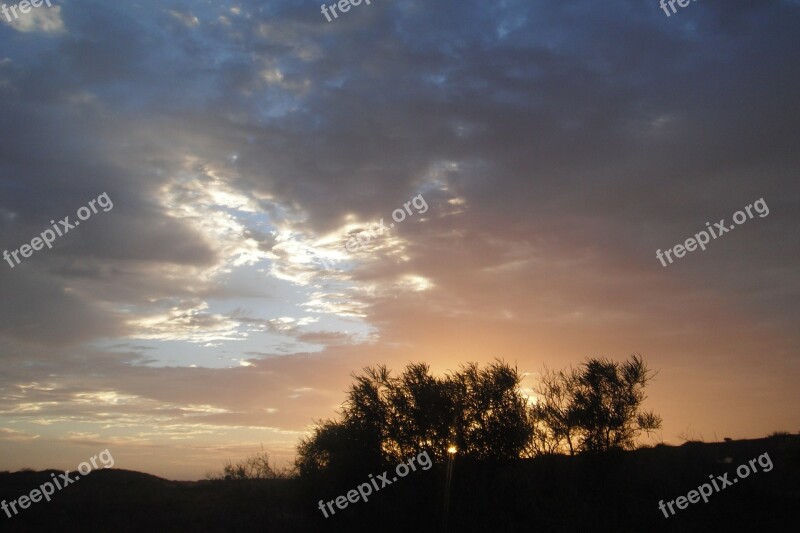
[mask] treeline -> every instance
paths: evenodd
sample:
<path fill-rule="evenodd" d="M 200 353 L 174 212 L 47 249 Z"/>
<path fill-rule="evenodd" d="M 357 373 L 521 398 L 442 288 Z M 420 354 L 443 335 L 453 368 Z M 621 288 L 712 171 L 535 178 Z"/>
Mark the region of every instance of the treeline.
<path fill-rule="evenodd" d="M 482 368 L 472 362 L 444 376 L 434 376 L 426 363 L 409 364 L 398 376 L 383 366 L 365 368 L 362 374 L 355 375 L 338 419 L 319 421 L 309 437 L 302 439 L 298 447 L 297 470 L 302 477 L 326 473 L 341 476 L 366 471 L 380 465 L 400 463 L 408 457 L 426 450 L 439 461 L 456 452 L 459 457 L 481 460 L 506 460 L 545 454 L 595 452 L 633 448 L 640 433 L 661 428 L 661 417 L 642 409 L 645 388 L 654 375 L 638 354 L 623 362 L 592 357 L 578 367 L 556 371 L 544 369 L 535 388 L 535 398 L 529 398 L 522 390 L 522 377 L 517 368 L 499 360 Z"/>

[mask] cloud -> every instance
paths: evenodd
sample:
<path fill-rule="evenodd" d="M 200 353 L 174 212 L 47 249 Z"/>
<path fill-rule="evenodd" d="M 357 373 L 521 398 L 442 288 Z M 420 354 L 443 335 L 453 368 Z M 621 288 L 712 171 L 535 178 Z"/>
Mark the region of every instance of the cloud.
<path fill-rule="evenodd" d="M 110 442 L 129 452 L 152 446 L 176 463 L 141 466 L 189 475 L 227 450 L 243 451 L 246 443 L 266 442 L 290 458 L 295 441 L 313 420 L 333 415 L 354 370 L 384 362 L 398 369 L 411 360 L 427 360 L 440 372 L 466 361 L 506 357 L 529 371 L 578 362 L 588 355 L 642 352 L 665 377 L 651 397 L 667 420 L 682 420 L 673 388 L 710 407 L 700 425 L 756 435 L 763 422 L 737 421 L 718 397 L 736 403 L 743 388 L 753 393 L 752 421 L 778 404 L 796 405 L 798 291 L 797 116 L 800 100 L 790 66 L 800 63 L 795 36 L 800 16 L 796 2 L 700 4 L 668 20 L 655 4 L 618 0 L 609 3 L 404 1 L 372 5 L 327 24 L 315 5 L 286 1 L 185 7 L 148 1 L 32 9 L 13 31 L 1 31 L 0 92 L 0 237 L 4 249 L 14 250 L 106 190 L 116 206 L 13 269 L 0 263 L 1 424 L 48 444 L 101 446 Z M 663 271 L 654 250 L 672 245 L 763 196 L 772 213 Z M 422 193 L 430 208 L 403 221 L 353 254 L 344 244 Z M 699 376 L 717 376 L 705 387 L 693 387 Z"/>
<path fill-rule="evenodd" d="M 198 18 L 189 12 L 182 12 L 175 10 L 169 10 L 169 14 L 184 24 L 188 27 L 193 28 L 199 26 L 200 22 Z"/>
<path fill-rule="evenodd" d="M 22 33 L 37 32 L 49 34 L 59 34 L 65 32 L 65 28 L 61 14 L 61 6 L 51 6 L 49 0 L 46 6 L 34 7 L 28 6 L 29 12 L 27 13 L 19 12 L 17 18 L 12 11 L 9 15 L 0 17 L 0 21 Z"/>
<path fill-rule="evenodd" d="M 7 428 L 0 428 L 0 440 L 4 440 L 16 442 L 28 442 L 36 439 L 40 437 L 40 435 L 30 433 Z"/>

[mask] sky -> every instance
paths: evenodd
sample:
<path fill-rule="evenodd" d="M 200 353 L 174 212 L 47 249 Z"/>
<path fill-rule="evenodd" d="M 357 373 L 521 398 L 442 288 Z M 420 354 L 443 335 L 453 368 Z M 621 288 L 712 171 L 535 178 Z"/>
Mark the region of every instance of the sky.
<path fill-rule="evenodd" d="M 381 363 L 399 371 L 409 362 L 427 361 L 437 374 L 500 358 L 519 367 L 527 395 L 544 367 L 561 368 L 600 356 L 621 360 L 638 352 L 657 373 L 644 405 L 663 416 L 663 428 L 644 443 L 762 437 L 773 431 L 800 431 L 800 209 L 800 32 L 798 0 L 699 0 L 666 15 L 656 0 L 567 1 L 563 0 L 372 0 L 327 21 L 317 1 L 55 1 L 0 20 L 0 249 L 10 254 L 0 262 L 0 470 L 71 468 L 108 448 L 118 467 L 176 479 L 197 479 L 264 447 L 280 466 L 291 463 L 297 442 L 319 420 L 335 416 L 355 371 Z M 723 220 L 728 230 L 692 252 L 673 248 Z"/>

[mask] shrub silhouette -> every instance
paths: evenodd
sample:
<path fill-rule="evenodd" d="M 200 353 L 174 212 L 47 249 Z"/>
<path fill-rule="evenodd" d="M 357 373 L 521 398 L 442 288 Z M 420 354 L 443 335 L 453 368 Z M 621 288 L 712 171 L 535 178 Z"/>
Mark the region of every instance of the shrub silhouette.
<path fill-rule="evenodd" d="M 206 478 L 214 480 L 239 480 L 262 479 L 275 479 L 286 478 L 290 476 L 291 472 L 285 470 L 281 471 L 273 467 L 270 463 L 268 454 L 264 449 L 262 444 L 261 450 L 235 463 L 228 459 L 223 465 L 223 471 L 219 474 L 208 474 Z"/>

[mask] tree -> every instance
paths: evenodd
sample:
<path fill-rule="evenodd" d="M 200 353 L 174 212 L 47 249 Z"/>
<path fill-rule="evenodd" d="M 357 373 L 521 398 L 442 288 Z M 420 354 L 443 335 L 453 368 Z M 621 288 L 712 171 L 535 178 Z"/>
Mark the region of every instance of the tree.
<path fill-rule="evenodd" d="M 590 358 L 577 370 L 571 368 L 567 371 L 553 372 L 546 369 L 536 391 L 539 397 L 532 414 L 537 428 L 538 447 L 545 452 L 559 451 L 565 443 L 572 454 L 576 443 L 578 450 L 595 452 L 613 449 L 631 449 L 635 447 L 635 440 L 642 431 L 649 432 L 661 427 L 662 417 L 641 409 L 641 405 L 646 398 L 644 388 L 655 375 L 646 365 L 640 355 L 634 355 L 630 360 L 621 363 L 602 358 Z"/>
<path fill-rule="evenodd" d="M 476 364 L 468 364 L 452 377 L 458 401 L 456 432 L 455 442 L 463 454 L 481 459 L 491 458 L 506 459 L 518 458 L 527 446 L 532 436 L 532 428 L 527 407 L 527 399 L 520 392 L 521 378 L 517 369 L 499 361 L 480 370 Z"/>
<path fill-rule="evenodd" d="M 456 429 L 460 419 L 461 403 L 464 397 L 464 392 L 459 390 L 457 382 L 450 376 L 438 378 L 430 374 L 430 367 L 425 363 L 408 364 L 403 373 L 397 379 L 386 379 L 388 415 L 386 421 L 386 430 L 383 446 L 393 461 L 402 461 L 404 457 L 420 452 L 427 449 L 438 459 L 444 458 L 448 445 L 459 440 L 456 435 L 460 432 Z"/>
<path fill-rule="evenodd" d="M 425 450 L 436 460 L 446 459 L 448 446 L 455 445 L 460 456 L 482 459 L 513 459 L 526 455 L 633 448 L 639 432 L 657 430 L 661 425 L 661 417 L 641 409 L 645 387 L 654 376 L 638 355 L 622 363 L 592 357 L 578 368 L 558 371 L 545 369 L 536 388 L 537 403 L 529 409 L 526 397 L 521 392 L 521 378 L 517 369 L 499 360 L 482 368 L 472 362 L 445 376 L 434 376 L 426 363 L 409 364 L 399 376 L 395 376 L 384 366 L 365 368 L 361 375 L 353 375 L 354 382 L 349 389 L 338 420 L 318 421 L 310 436 L 300 440 L 296 465 L 301 475 L 329 473 L 339 477 L 375 471 L 383 465 L 398 463 Z"/>
<path fill-rule="evenodd" d="M 532 408 L 533 430 L 533 449 L 534 455 L 560 453 L 566 451 L 571 455 L 575 454 L 579 431 L 577 414 L 574 403 L 575 396 L 579 381 L 579 374 L 577 370 L 571 367 L 569 369 L 557 371 L 545 368 L 541 375 L 539 384 L 533 389 L 538 397 L 536 402 Z"/>
<path fill-rule="evenodd" d="M 465 365 L 455 372 L 441 377 L 431 375 L 429 366 L 423 363 L 409 364 L 397 378 L 385 367 L 365 368 L 362 375 L 353 375 L 355 382 L 350 388 L 342 407 L 340 420 L 319 422 L 310 436 L 300 441 L 297 465 L 300 473 L 331 472 L 361 470 L 377 463 L 397 463 L 416 453 L 426 450 L 437 459 L 445 459 L 449 445 L 455 444 L 462 456 L 478 458 L 517 458 L 528 445 L 532 432 L 525 399 L 520 391 L 521 378 L 517 370 L 500 360 L 482 369 L 475 364 Z"/>
<path fill-rule="evenodd" d="M 582 430 L 581 445 L 585 451 L 605 451 L 613 448 L 630 449 L 635 448 L 635 439 L 641 431 L 650 432 L 661 427 L 661 417 L 651 412 L 642 411 L 640 407 L 645 399 L 644 388 L 655 375 L 648 368 L 639 354 L 622 363 L 604 359 L 589 359 L 580 373 L 575 398 L 575 412 L 579 426 Z"/>

